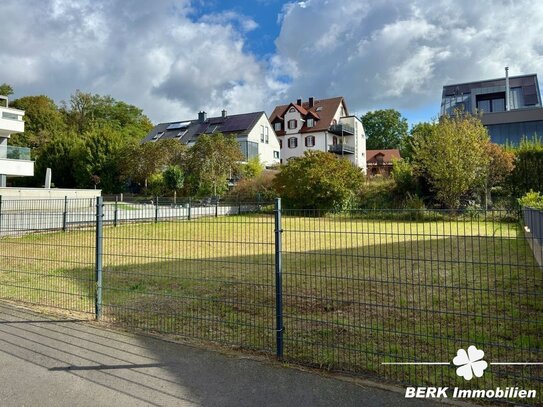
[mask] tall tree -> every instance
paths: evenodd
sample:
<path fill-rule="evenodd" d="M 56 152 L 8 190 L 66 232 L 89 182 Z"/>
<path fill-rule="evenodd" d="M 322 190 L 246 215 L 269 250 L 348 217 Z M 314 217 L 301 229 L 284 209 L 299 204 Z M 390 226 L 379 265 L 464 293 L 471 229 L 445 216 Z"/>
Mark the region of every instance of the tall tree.
<path fill-rule="evenodd" d="M 142 110 L 134 106 L 121 101 L 116 100 L 110 96 L 104 96 L 83 92 L 78 90 L 71 96 L 69 105 L 64 102 L 62 110 L 66 118 L 66 121 L 71 128 L 80 134 L 93 128 L 93 127 L 106 124 L 122 133 L 123 137 L 139 141 L 150 131 L 153 126 L 149 119 L 144 115 Z"/>
<path fill-rule="evenodd" d="M 8 84 L 7 83 L 4 83 L 0 84 L 0 95 L 7 96 L 9 96 L 13 94 L 14 92 L 13 88 Z"/>
<path fill-rule="evenodd" d="M 401 148 L 402 140 L 408 136 L 408 126 L 407 119 L 403 118 L 399 111 L 392 109 L 371 111 L 361 117 L 367 137 L 367 142 L 366 144 L 368 149 L 382 149 Z"/>
<path fill-rule="evenodd" d="M 55 187 L 68 188 L 73 188 L 78 186 L 75 176 L 76 166 L 76 154 L 78 147 L 83 141 L 77 138 L 74 134 L 67 134 L 61 133 L 56 135 L 46 144 L 39 149 L 37 153 L 35 168 L 35 173 L 36 185 L 41 186 L 45 177 L 46 169 L 51 167 L 52 173 L 52 180 Z"/>
<path fill-rule="evenodd" d="M 199 136 L 196 142 L 191 148 L 188 155 L 187 165 L 188 169 L 192 176 L 190 179 L 197 184 L 195 190 L 201 195 L 211 194 L 214 196 L 224 193 L 228 187 L 228 179 L 239 170 L 239 163 L 244 159 L 239 144 L 235 138 L 218 133 L 218 134 L 207 135 L 207 134 Z"/>
<path fill-rule="evenodd" d="M 12 102 L 11 106 L 25 111 L 25 132 L 20 134 L 16 134 L 12 136 L 11 144 L 29 147 L 35 149 L 39 148 L 48 143 L 56 135 L 65 132 L 66 128 L 63 117 L 54 101 L 45 95 L 28 96 L 17 99 Z"/>
<path fill-rule="evenodd" d="M 106 126 L 102 126 L 93 129 L 85 133 L 83 141 L 75 153 L 77 163 L 75 173 L 78 184 L 85 187 L 92 186 L 97 184 L 96 180 L 100 179 L 100 186 L 106 192 L 119 192 L 122 186 L 120 165 L 119 164 L 119 157 L 122 145 L 122 137 L 116 130 Z"/>
<path fill-rule="evenodd" d="M 461 197 L 471 190 L 482 186 L 488 166 L 489 160 L 486 149 L 489 138 L 487 131 L 478 117 L 458 114 L 452 117 L 443 116 L 430 132 L 421 132 L 414 134 L 413 147 L 413 157 L 415 168 L 419 174 L 426 178 L 433 190 L 438 201 L 448 208 L 459 208 Z"/>
<path fill-rule="evenodd" d="M 186 152 L 186 146 L 174 139 L 160 140 L 154 143 L 150 142 L 142 144 L 132 142 L 125 145 L 120 153 L 119 163 L 122 176 L 127 180 L 140 184 L 144 187 L 147 187 L 148 180 L 151 175 L 162 171 L 169 165 L 183 165 Z"/>

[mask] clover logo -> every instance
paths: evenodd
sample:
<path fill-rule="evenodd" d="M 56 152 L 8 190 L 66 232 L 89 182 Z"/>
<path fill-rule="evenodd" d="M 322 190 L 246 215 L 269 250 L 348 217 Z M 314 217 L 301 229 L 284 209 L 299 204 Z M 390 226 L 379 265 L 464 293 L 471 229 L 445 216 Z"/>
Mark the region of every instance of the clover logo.
<path fill-rule="evenodd" d="M 483 376 L 484 370 L 488 367 L 488 363 L 486 361 L 482 360 L 484 356 L 484 351 L 479 349 L 472 345 L 468 347 L 468 350 L 460 349 L 457 352 L 457 356 L 453 358 L 453 363 L 455 366 L 459 366 L 456 370 L 457 375 L 462 377 L 466 380 L 471 380 L 474 374 L 478 378 Z"/>

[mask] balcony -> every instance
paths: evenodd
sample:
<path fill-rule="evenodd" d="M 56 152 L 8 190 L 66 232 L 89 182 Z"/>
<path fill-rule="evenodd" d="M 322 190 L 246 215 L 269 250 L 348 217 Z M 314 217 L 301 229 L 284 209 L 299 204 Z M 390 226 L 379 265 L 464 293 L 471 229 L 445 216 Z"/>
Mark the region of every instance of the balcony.
<path fill-rule="evenodd" d="M 0 135 L 5 137 L 13 133 L 19 133 L 24 132 L 24 120 L 23 122 L 24 111 L 7 107 L 0 106 Z"/>
<path fill-rule="evenodd" d="M 30 148 L 1 145 L 0 148 L 0 174 L 10 176 L 34 176 L 34 163 L 31 159 Z"/>
<path fill-rule="evenodd" d="M 345 144 L 337 144 L 333 145 L 329 145 L 329 150 L 327 150 L 331 153 L 342 155 L 351 154 L 355 154 L 355 147 Z"/>
<path fill-rule="evenodd" d="M 355 134 L 355 130 L 352 126 L 345 124 L 341 123 L 339 124 L 335 124 L 330 126 L 329 131 L 331 133 L 342 136 L 350 136 Z"/>

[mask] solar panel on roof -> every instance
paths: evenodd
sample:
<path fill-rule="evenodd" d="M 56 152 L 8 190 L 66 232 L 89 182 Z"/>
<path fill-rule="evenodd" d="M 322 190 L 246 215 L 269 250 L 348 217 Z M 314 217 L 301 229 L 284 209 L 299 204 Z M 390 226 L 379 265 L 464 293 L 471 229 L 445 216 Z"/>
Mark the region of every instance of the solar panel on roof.
<path fill-rule="evenodd" d="M 185 128 L 189 126 L 190 124 L 190 122 L 174 122 L 176 123 L 172 123 L 165 129 L 168 130 L 172 130 Z"/>

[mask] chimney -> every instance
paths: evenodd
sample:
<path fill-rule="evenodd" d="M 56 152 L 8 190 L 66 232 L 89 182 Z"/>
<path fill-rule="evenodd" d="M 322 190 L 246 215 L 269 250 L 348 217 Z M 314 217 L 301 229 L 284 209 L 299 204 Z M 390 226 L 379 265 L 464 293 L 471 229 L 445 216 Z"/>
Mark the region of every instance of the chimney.
<path fill-rule="evenodd" d="M 508 74 L 509 68 L 507 67 L 505 67 L 505 111 L 509 111 L 510 109 L 510 93 L 509 76 L 509 72 Z"/>
<path fill-rule="evenodd" d="M 314 97 L 309 97 L 309 108 L 312 108 L 314 105 Z"/>
<path fill-rule="evenodd" d="M 297 98 L 297 103 L 295 103 L 299 106 L 303 105 L 302 104 L 302 100 L 300 97 L 298 100 Z"/>
<path fill-rule="evenodd" d="M 204 123 L 207 119 L 207 113 L 204 111 L 202 111 L 198 113 L 198 119 L 199 123 Z"/>
<path fill-rule="evenodd" d="M 227 116 L 227 112 L 224 108 L 221 113 L 222 117 L 222 118 L 226 118 Z"/>

